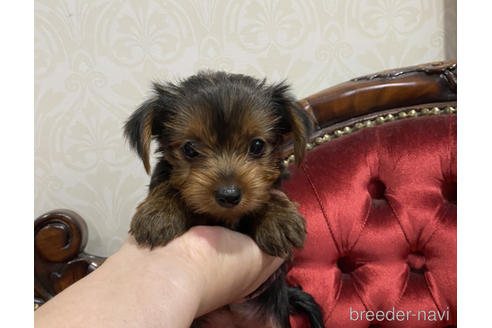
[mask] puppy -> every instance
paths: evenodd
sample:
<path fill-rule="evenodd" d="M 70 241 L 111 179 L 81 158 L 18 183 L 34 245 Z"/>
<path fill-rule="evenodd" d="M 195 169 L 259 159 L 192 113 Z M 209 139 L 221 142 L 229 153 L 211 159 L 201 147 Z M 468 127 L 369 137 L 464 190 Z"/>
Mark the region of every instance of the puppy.
<path fill-rule="evenodd" d="M 270 84 L 244 75 L 208 71 L 199 73 L 179 83 L 154 84 L 155 95 L 139 107 L 125 124 L 125 135 L 142 160 L 146 171 L 150 174 L 149 153 L 151 139 L 158 143 L 159 160 L 152 172 L 148 196 L 137 208 L 131 223 L 130 232 L 139 244 L 151 247 L 165 244 L 195 225 L 220 225 L 250 235 L 263 251 L 274 256 L 291 259 L 293 248 L 302 248 L 306 233 L 305 222 L 294 205 L 280 189 L 281 181 L 288 175 L 282 161 L 281 148 L 285 136 L 290 134 L 294 147 L 296 165 L 300 164 L 304 156 L 311 123 L 309 115 L 297 105 L 286 83 Z M 323 327 L 321 310 L 312 297 L 298 288 L 285 284 L 285 265 L 245 303 L 232 305 L 195 320 L 192 327 L 289 327 L 289 313 L 306 312 L 313 327 Z"/>

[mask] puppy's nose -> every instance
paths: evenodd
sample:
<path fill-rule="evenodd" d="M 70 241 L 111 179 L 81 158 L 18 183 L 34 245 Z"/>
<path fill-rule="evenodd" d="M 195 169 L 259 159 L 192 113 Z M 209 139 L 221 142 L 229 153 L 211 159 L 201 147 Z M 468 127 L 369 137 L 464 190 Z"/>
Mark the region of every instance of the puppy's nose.
<path fill-rule="evenodd" d="M 240 189 L 235 185 L 230 185 L 228 186 L 223 186 L 214 192 L 214 195 L 217 202 L 220 205 L 228 208 L 233 207 L 240 203 L 242 197 L 242 193 Z"/>

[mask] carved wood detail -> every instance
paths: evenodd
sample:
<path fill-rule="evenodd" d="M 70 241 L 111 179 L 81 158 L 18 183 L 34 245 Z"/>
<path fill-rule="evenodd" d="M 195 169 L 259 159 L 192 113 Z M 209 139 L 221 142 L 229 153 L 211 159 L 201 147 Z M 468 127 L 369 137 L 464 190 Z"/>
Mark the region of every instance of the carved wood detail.
<path fill-rule="evenodd" d="M 70 210 L 53 210 L 37 218 L 34 222 L 34 281 L 35 303 L 39 305 L 43 303 L 76 281 L 80 279 L 98 267 L 104 260 L 104 258 L 88 254 L 84 252 L 87 241 L 87 226 L 84 220 L 76 213 Z"/>

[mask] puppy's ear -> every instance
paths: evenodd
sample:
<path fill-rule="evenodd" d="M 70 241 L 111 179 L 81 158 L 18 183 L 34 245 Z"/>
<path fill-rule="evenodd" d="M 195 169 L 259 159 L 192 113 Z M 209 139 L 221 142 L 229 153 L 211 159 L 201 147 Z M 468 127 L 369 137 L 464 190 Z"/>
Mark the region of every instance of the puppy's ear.
<path fill-rule="evenodd" d="M 298 167 L 304 158 L 309 135 L 312 131 L 313 125 L 309 115 L 296 101 L 289 90 L 289 86 L 283 82 L 273 85 L 269 88 L 274 106 L 275 109 L 280 118 L 279 127 L 282 134 L 291 133 L 294 150 L 295 162 Z"/>
<path fill-rule="evenodd" d="M 152 138 L 161 135 L 163 128 L 163 123 L 166 118 L 167 109 L 169 105 L 172 95 L 166 91 L 164 87 L 154 83 L 155 96 L 144 102 L 130 117 L 124 125 L 124 133 L 129 142 L 130 146 L 136 151 L 142 160 L 147 174 L 150 174 L 150 164 L 149 157 L 150 145 Z"/>

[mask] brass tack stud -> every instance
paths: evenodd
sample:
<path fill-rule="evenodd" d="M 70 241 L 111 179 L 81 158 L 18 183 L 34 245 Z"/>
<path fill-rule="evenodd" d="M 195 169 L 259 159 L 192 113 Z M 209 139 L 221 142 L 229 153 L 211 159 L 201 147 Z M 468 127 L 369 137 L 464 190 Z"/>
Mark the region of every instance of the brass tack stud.
<path fill-rule="evenodd" d="M 334 133 L 335 136 L 338 137 L 342 136 L 343 135 L 343 131 L 341 130 L 335 130 Z"/>
<path fill-rule="evenodd" d="M 407 115 L 411 117 L 413 117 L 417 116 L 417 111 L 413 109 L 409 111 Z"/>
<path fill-rule="evenodd" d="M 399 118 L 406 118 L 407 117 L 407 113 L 403 112 L 399 112 L 401 113 L 398 113 Z"/>
<path fill-rule="evenodd" d="M 451 113 L 456 113 L 457 111 L 458 110 L 454 107 L 450 107 Z"/>
<path fill-rule="evenodd" d="M 376 124 L 381 124 L 385 122 L 385 121 L 384 117 L 380 116 L 381 117 L 377 117 L 376 120 Z"/>
<path fill-rule="evenodd" d="M 374 122 L 370 120 L 368 120 L 364 122 L 364 124 L 366 127 L 370 127 L 374 126 Z"/>
<path fill-rule="evenodd" d="M 387 115 L 385 120 L 390 121 L 396 120 L 395 119 L 395 117 L 391 114 L 389 114 Z"/>
<path fill-rule="evenodd" d="M 306 145 L 306 149 L 309 150 L 313 149 L 314 145 L 311 143 L 307 143 Z"/>
<path fill-rule="evenodd" d="M 316 144 L 320 144 L 323 143 L 323 138 L 321 137 L 317 137 L 316 139 L 315 137 L 315 142 Z"/>
<path fill-rule="evenodd" d="M 293 162 L 295 158 L 295 157 L 292 153 L 288 158 L 288 162 Z"/>
<path fill-rule="evenodd" d="M 432 114 L 437 115 L 440 113 L 440 109 L 437 107 L 433 107 L 432 110 Z"/>
<path fill-rule="evenodd" d="M 347 127 L 344 127 L 343 132 L 346 133 L 346 134 L 351 132 L 352 130 L 349 126 L 345 126 Z"/>
<path fill-rule="evenodd" d="M 354 127 L 357 129 L 360 129 L 364 127 L 364 124 L 360 122 L 356 123 Z"/>
<path fill-rule="evenodd" d="M 423 115 L 429 115 L 431 112 L 429 108 L 423 108 L 425 109 L 421 109 L 423 110 L 421 111 Z"/>
<path fill-rule="evenodd" d="M 331 136 L 329 134 L 325 134 L 322 138 L 323 142 L 326 142 L 331 140 Z"/>
<path fill-rule="evenodd" d="M 283 164 L 286 168 L 289 164 L 289 161 L 288 160 L 284 160 L 283 163 Z"/>

